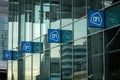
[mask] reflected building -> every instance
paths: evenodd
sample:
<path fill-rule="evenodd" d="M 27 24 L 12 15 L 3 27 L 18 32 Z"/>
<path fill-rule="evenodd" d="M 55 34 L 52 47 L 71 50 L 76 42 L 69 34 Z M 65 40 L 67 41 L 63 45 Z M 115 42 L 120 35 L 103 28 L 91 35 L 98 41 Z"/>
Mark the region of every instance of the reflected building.
<path fill-rule="evenodd" d="M 73 75 L 72 70 L 73 68 L 74 70 L 74 75 L 75 77 L 78 76 L 82 79 L 81 80 L 83 79 L 84 80 L 86 75 L 86 44 L 80 45 L 76 45 L 72 47 L 72 44 L 71 43 L 63 46 L 62 45 L 62 49 L 61 58 L 62 58 L 61 62 L 62 66 L 61 64 L 62 76 L 62 80 L 72 80 L 72 73 Z M 75 80 L 78 80 L 79 78 L 78 79 L 76 78 Z M 74 65 L 74 66 L 71 65 L 75 64 Z"/>
<path fill-rule="evenodd" d="M 8 17 L 6 16 L 0 16 L 0 60 L 3 60 L 3 50 L 9 49 L 8 48 Z"/>
<path fill-rule="evenodd" d="M 1 80 L 7 80 L 7 62 L 6 61 L 3 61 L 3 51 L 8 49 L 8 16 L 7 15 L 1 15 L 1 11 L 0 11 L 0 78 Z M 0 7 L 1 7 L 1 4 Z M 2 10 L 2 9 L 1 10 Z"/>

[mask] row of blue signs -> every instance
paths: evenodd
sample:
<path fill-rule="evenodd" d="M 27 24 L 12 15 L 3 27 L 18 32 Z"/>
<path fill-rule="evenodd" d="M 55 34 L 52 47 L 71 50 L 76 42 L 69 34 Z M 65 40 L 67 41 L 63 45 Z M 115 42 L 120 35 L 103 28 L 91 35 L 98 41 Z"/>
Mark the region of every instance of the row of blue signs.
<path fill-rule="evenodd" d="M 21 44 L 21 51 L 17 51 L 5 50 L 3 52 L 3 60 L 16 60 L 21 58 L 22 57 L 22 53 L 38 53 L 43 52 L 43 43 L 39 42 L 34 42 L 22 41 Z M 64 30 L 54 29 L 48 29 L 48 42 L 51 43 L 63 43 L 68 42 L 72 40 L 72 31 L 68 30 Z"/>
<path fill-rule="evenodd" d="M 21 44 L 21 51 L 15 51 L 5 50 L 3 53 L 3 59 L 6 60 L 12 60 L 19 59 L 22 55 L 22 53 L 38 53 L 43 51 L 43 43 L 37 42 L 32 42 L 22 41 Z M 64 43 L 68 42 L 72 40 L 72 31 L 68 30 L 51 29 L 50 29 L 48 29 L 48 42 L 51 43 Z M 88 21 L 89 27 L 96 27 L 103 28 L 104 26 L 104 12 L 102 11 L 89 11 L 88 14 Z"/>
<path fill-rule="evenodd" d="M 72 41 L 72 31 L 70 30 L 66 30 L 52 29 L 48 29 L 48 42 L 51 43 L 65 43 L 71 41 Z"/>
<path fill-rule="evenodd" d="M 36 53 L 43 52 L 43 43 L 39 42 L 30 42 L 22 41 L 21 46 L 21 52 L 26 53 Z"/>
<path fill-rule="evenodd" d="M 6 50 L 3 51 L 3 60 L 17 60 L 21 58 L 22 57 L 22 53 L 38 53 L 43 52 L 43 43 L 39 42 L 32 42 L 22 41 L 21 44 L 21 51 L 18 51 Z"/>
<path fill-rule="evenodd" d="M 72 40 L 72 31 L 68 30 L 64 30 L 54 29 L 48 29 L 48 42 L 51 43 L 63 43 L 68 42 Z M 95 11 L 88 11 L 88 23 L 89 27 L 100 28 L 104 28 L 104 12 L 102 11 L 97 11 L 93 10 Z"/>
<path fill-rule="evenodd" d="M 18 60 L 22 58 L 23 56 L 23 54 L 21 52 L 17 51 L 5 50 L 3 52 L 3 60 Z"/>

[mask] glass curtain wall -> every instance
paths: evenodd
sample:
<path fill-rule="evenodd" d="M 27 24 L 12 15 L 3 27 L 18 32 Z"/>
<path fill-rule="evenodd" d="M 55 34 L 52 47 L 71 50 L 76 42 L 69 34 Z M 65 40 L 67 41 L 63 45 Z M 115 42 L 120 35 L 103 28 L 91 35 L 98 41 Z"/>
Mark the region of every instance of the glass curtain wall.
<path fill-rule="evenodd" d="M 8 43 L 9 45 L 8 50 L 11 50 L 18 51 L 18 47 L 17 49 L 18 45 L 18 33 L 19 25 L 18 27 L 19 18 L 18 13 L 19 15 L 19 10 L 17 9 L 19 9 L 18 5 L 19 7 L 18 0 L 10 0 L 9 4 L 12 6 L 8 8 L 10 9 L 9 16 L 9 39 Z M 8 65 L 11 65 L 10 69 L 11 69 L 10 71 L 8 67 L 8 72 L 12 72 L 8 74 L 11 74 L 8 76 L 8 80 L 11 80 L 18 79 L 18 74 L 17 76 L 18 72 L 18 62 L 16 61 L 9 61 Z M 10 76 L 12 77 L 9 77 Z"/>
<path fill-rule="evenodd" d="M 109 45 L 108 45 L 113 36 L 117 34 L 118 40 L 119 38 L 119 29 L 117 28 L 113 28 L 111 27 L 114 26 L 119 25 L 119 21 L 118 23 L 109 27 L 106 24 L 106 29 L 112 28 L 110 29 L 111 30 L 101 31 L 104 29 L 99 28 L 95 28 L 87 27 L 87 19 L 86 15 L 88 10 L 98 10 L 111 5 L 111 0 L 105 0 L 104 4 L 103 5 L 103 0 L 10 0 L 9 5 L 10 3 L 9 11 L 10 9 L 9 16 L 9 36 L 8 49 L 11 50 L 19 51 L 20 47 L 21 41 L 25 41 L 42 42 L 43 44 L 43 52 L 39 53 L 24 53 L 24 57 L 22 59 L 14 61 L 9 61 L 8 66 L 8 80 L 103 80 L 104 78 L 104 74 L 106 74 L 106 78 L 113 80 L 116 79 L 113 77 L 118 77 L 119 71 L 118 66 L 119 68 L 119 64 L 111 65 L 107 65 L 107 64 L 112 63 L 117 63 L 116 59 L 116 56 L 110 53 L 116 53 L 119 57 L 119 45 L 116 44 L 117 41 L 119 43 L 116 38 L 114 44 L 117 46 Z M 59 29 L 63 32 L 61 37 L 63 42 L 59 43 L 48 43 L 48 36 L 47 31 L 49 28 L 52 29 Z M 106 16 L 109 12 L 113 12 L 109 15 L 113 14 L 119 17 L 119 16 L 120 15 L 116 14 L 119 10 L 119 5 L 117 5 L 110 8 L 105 9 L 105 14 Z M 106 58 L 106 73 L 104 73 L 104 57 Z M 105 48 L 106 50 L 105 55 L 104 52 L 104 35 L 105 37 L 105 46 L 109 46 Z M 65 31 L 70 32 L 68 37 L 68 33 L 63 35 L 64 31 Z M 114 16 L 110 20 L 116 19 Z M 112 35 L 111 36 L 111 31 L 113 31 Z M 67 39 L 71 39 L 68 42 Z M 114 23 L 113 21 L 109 24 Z M 110 57 L 113 56 L 115 57 Z M 114 61 L 111 60 L 113 59 Z"/>

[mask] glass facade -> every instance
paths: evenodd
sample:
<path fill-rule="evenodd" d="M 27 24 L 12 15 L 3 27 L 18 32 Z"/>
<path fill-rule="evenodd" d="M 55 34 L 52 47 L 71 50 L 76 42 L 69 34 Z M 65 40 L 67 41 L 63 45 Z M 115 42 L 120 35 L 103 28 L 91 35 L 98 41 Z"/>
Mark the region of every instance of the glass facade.
<path fill-rule="evenodd" d="M 2 15 L 0 15 L 0 60 L 4 59 L 3 58 L 3 53 L 2 55 L 3 51 L 4 50 L 8 48 L 8 16 Z"/>
<path fill-rule="evenodd" d="M 9 34 L 8 49 L 11 50 L 20 51 L 21 43 L 21 41 L 43 42 L 43 51 L 39 53 L 24 53 L 22 59 L 8 61 L 8 80 L 118 80 L 120 79 L 119 74 L 120 76 L 120 62 L 119 58 L 120 48 L 120 40 L 119 42 L 120 34 L 120 19 L 119 21 L 120 13 L 120 7 L 119 9 L 120 2 L 114 3 L 110 0 L 9 0 Z M 105 16 L 105 24 L 104 28 L 92 28 L 88 26 L 88 15 L 87 17 L 88 10 L 104 10 Z M 65 31 L 70 31 L 71 33 L 71 40 L 63 43 L 48 43 L 48 29 L 59 29 Z M 61 36 L 64 37 L 64 35 Z"/>

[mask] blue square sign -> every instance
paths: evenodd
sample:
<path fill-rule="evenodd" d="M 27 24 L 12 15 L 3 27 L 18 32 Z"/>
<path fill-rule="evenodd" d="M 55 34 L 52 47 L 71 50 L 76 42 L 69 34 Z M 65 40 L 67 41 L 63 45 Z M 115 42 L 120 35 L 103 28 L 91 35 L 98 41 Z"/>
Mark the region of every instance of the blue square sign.
<path fill-rule="evenodd" d="M 88 14 L 88 26 L 91 27 L 98 28 L 96 27 L 100 28 L 104 28 L 104 12 L 102 11 L 89 11 Z"/>
<path fill-rule="evenodd" d="M 26 53 L 32 53 L 32 42 L 22 41 L 21 46 L 21 52 Z"/>
<path fill-rule="evenodd" d="M 61 37 L 60 34 L 60 30 L 56 29 L 48 29 L 48 42 L 51 43 L 60 43 L 61 42 L 60 37 Z"/>
<path fill-rule="evenodd" d="M 12 60 L 12 51 L 8 50 L 4 50 L 3 53 L 3 60 Z"/>
<path fill-rule="evenodd" d="M 33 42 L 33 53 L 38 53 L 43 52 L 43 43 L 39 42 Z"/>
<path fill-rule="evenodd" d="M 61 42 L 64 43 L 72 41 L 72 30 L 61 30 Z"/>
<path fill-rule="evenodd" d="M 13 56 L 13 60 L 17 60 L 22 59 L 23 55 L 21 52 L 17 51 L 12 51 L 12 56 L 13 54 L 12 58 Z"/>

